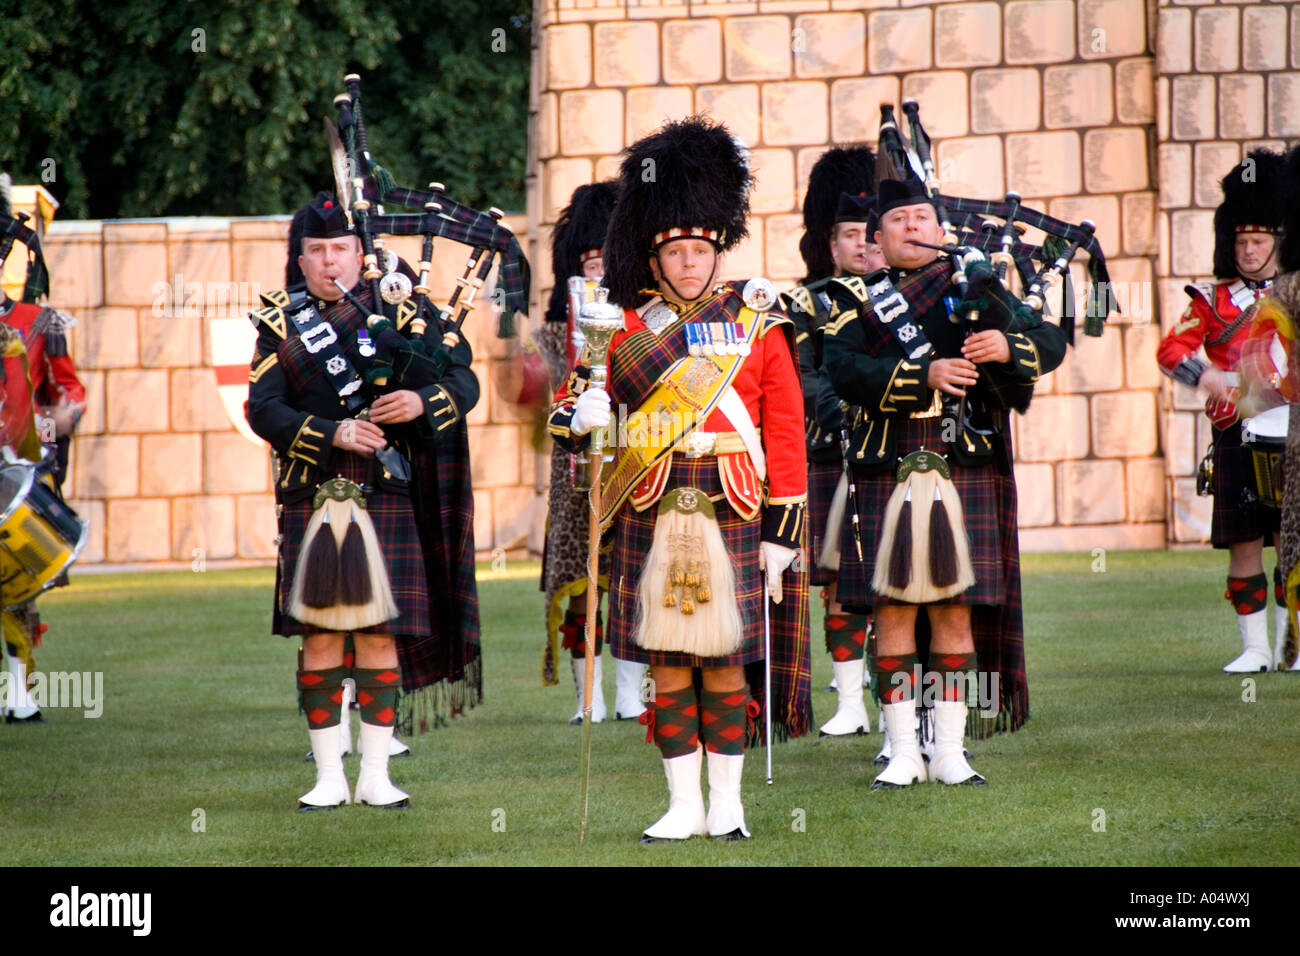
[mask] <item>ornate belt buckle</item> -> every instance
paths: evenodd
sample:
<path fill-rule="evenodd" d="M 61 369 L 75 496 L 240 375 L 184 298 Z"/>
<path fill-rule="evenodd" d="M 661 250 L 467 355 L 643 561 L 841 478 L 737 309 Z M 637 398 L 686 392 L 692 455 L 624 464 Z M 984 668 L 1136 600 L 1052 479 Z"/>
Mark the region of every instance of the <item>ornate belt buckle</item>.
<path fill-rule="evenodd" d="M 696 458 L 713 454 L 716 446 L 716 433 L 693 431 L 682 440 L 682 445 L 687 458 Z"/>

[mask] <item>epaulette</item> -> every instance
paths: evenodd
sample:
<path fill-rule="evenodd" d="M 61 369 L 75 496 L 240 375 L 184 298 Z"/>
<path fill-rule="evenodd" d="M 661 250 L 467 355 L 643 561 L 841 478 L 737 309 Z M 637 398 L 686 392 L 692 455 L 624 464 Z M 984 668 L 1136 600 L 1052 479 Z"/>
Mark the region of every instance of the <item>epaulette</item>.
<path fill-rule="evenodd" d="M 286 318 L 286 311 L 296 298 L 302 299 L 305 295 L 305 290 L 297 295 L 287 290 L 275 290 L 259 294 L 264 306 L 249 313 L 250 322 L 256 327 L 265 326 L 281 340 L 287 337 L 289 328 Z"/>
<path fill-rule="evenodd" d="M 804 286 L 796 286 L 783 296 L 788 304 L 787 309 L 800 311 L 811 315 L 815 311 L 812 296 L 808 288 Z"/>
<path fill-rule="evenodd" d="M 783 325 L 789 325 L 793 327 L 793 320 L 787 315 L 781 312 L 770 311 L 763 313 L 763 322 L 758 333 L 760 338 L 765 335 L 773 328 Z"/>
<path fill-rule="evenodd" d="M 1216 283 L 1190 283 L 1185 286 L 1184 290 L 1187 295 L 1192 298 L 1201 298 L 1206 304 L 1212 308 L 1215 300 Z"/>
<path fill-rule="evenodd" d="M 843 276 L 834 278 L 829 284 L 828 291 L 838 286 L 847 290 L 858 303 L 870 304 L 865 277 L 853 275 L 854 276 Z"/>

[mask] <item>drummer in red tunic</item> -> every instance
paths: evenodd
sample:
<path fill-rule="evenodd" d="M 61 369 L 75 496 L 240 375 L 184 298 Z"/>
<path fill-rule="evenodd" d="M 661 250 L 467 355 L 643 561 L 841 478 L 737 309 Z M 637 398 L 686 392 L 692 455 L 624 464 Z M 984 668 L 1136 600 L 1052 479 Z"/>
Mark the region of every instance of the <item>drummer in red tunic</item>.
<path fill-rule="evenodd" d="M 1276 645 L 1270 650 L 1266 609 L 1268 588 L 1262 560 L 1263 547 L 1276 545 L 1281 510 L 1259 494 L 1247 451 L 1242 447 L 1242 423 L 1235 404 L 1238 398 L 1237 371 L 1259 299 L 1266 294 L 1277 272 L 1276 250 L 1281 229 L 1281 211 L 1277 189 L 1283 157 L 1264 150 L 1253 151 L 1221 181 L 1225 199 L 1215 212 L 1214 283 L 1187 285 L 1191 304 L 1161 342 L 1157 355 L 1160 368 L 1176 381 L 1207 392 L 1206 413 L 1214 424 L 1212 458 L 1212 491 L 1214 498 L 1211 534 L 1213 547 L 1230 551 L 1226 596 L 1236 612 L 1243 652 L 1223 668 L 1226 673 L 1264 672 L 1276 665 L 1285 636 L 1286 610 L 1282 581 L 1274 569 Z"/>
<path fill-rule="evenodd" d="M 34 304 L 47 292 L 48 275 L 36 236 L 25 222 L 26 216 L 13 217 L 9 197 L 9 176 L 0 174 L 0 268 L 17 241 L 27 246 L 29 258 L 23 301 L 14 301 L 0 289 L 0 353 L 3 357 L 3 401 L 0 405 L 0 441 L 15 457 L 38 463 L 43 457 L 42 444 L 46 445 L 54 479 L 60 487 L 66 470 L 68 442 L 84 407 L 85 393 L 68 354 L 66 332 L 74 323 L 69 316 L 48 306 Z M 41 721 L 41 712 L 27 689 L 27 674 L 31 670 L 32 651 L 44 630 L 32 600 L 4 613 L 4 654 L 11 677 L 2 705 L 7 723 Z"/>

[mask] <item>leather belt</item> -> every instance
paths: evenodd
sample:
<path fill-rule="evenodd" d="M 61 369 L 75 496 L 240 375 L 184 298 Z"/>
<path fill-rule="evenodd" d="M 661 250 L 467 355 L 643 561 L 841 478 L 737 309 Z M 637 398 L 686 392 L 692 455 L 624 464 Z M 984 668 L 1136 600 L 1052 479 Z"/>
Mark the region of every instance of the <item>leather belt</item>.
<path fill-rule="evenodd" d="M 748 450 L 738 432 L 702 432 L 697 430 L 691 432 L 679 441 L 676 448 L 688 458 L 694 458 L 739 453 Z"/>

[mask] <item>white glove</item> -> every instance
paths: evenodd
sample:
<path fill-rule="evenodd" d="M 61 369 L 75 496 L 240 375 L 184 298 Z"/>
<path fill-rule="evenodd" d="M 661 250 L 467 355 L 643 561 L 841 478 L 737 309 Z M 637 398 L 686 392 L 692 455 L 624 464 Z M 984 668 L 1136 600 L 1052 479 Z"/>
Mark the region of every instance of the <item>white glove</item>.
<path fill-rule="evenodd" d="M 611 421 L 610 400 L 608 393 L 602 389 L 589 388 L 580 394 L 575 403 L 570 425 L 570 432 L 576 436 L 587 435 L 593 428 L 607 426 Z"/>
<path fill-rule="evenodd" d="M 773 603 L 779 604 L 783 601 L 782 573 L 793 564 L 798 555 L 797 551 L 775 543 L 760 542 L 760 567 L 765 570 L 768 591 Z"/>

